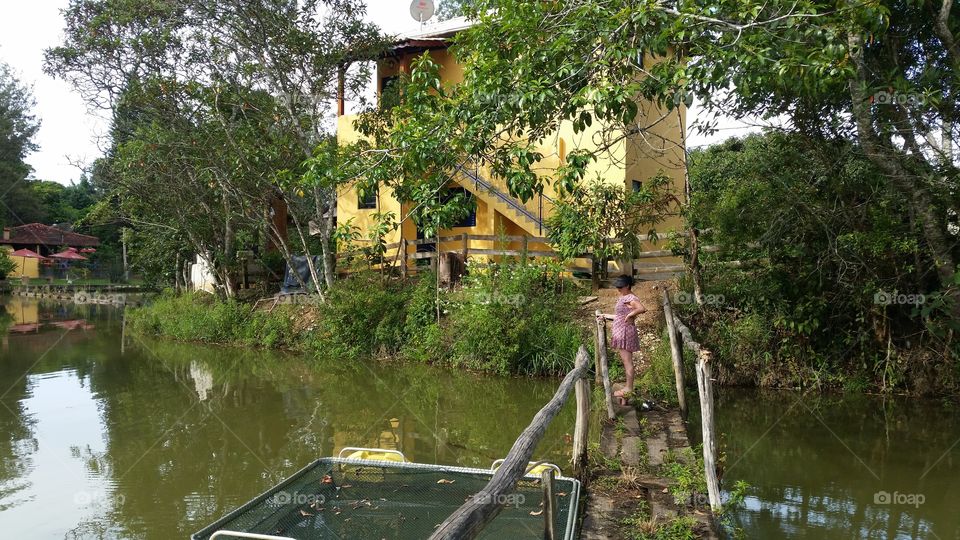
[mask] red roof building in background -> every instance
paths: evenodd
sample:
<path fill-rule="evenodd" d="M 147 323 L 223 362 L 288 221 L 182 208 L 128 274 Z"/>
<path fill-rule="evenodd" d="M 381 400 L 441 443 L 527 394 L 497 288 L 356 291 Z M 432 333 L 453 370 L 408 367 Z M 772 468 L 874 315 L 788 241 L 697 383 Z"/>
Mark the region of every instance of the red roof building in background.
<path fill-rule="evenodd" d="M 60 228 L 39 223 L 33 223 L 16 227 L 4 228 L 0 245 L 9 245 L 15 249 L 24 248 L 30 249 L 41 255 L 49 255 L 60 250 L 64 246 L 75 248 L 98 247 L 101 241 L 96 237 L 77 233 Z"/>

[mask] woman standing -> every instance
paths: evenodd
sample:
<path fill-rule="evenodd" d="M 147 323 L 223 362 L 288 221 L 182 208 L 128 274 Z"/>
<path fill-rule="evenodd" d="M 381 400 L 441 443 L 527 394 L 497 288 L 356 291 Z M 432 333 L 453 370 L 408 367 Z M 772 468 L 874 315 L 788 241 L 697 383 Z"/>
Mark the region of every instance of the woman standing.
<path fill-rule="evenodd" d="M 613 315 L 602 315 L 603 319 L 613 319 L 611 344 L 611 348 L 618 350 L 626 375 L 626 384 L 624 389 L 615 392 L 614 396 L 620 399 L 621 404 L 626 402 L 625 396 L 632 392 L 634 386 L 635 374 L 633 359 L 633 353 L 639 350 L 639 340 L 635 320 L 636 316 L 648 310 L 632 292 L 632 287 L 635 282 L 632 276 L 622 275 L 614 279 L 613 284 L 619 295 Z"/>

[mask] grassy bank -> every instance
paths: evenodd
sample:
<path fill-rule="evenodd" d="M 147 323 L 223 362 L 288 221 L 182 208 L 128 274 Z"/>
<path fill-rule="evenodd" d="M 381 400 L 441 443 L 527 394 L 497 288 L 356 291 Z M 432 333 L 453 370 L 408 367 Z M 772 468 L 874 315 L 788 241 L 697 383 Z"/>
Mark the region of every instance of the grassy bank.
<path fill-rule="evenodd" d="M 166 292 L 149 305 L 130 312 L 128 321 L 135 332 L 186 341 L 297 350 L 320 356 L 350 360 L 378 357 L 443 365 L 498 374 L 560 374 L 570 369 L 578 346 L 588 340 L 584 330 L 575 322 L 576 294 L 571 286 L 539 266 L 517 264 L 474 267 L 458 291 L 437 290 L 435 276 L 428 274 L 405 283 L 385 279 L 375 274 L 359 274 L 336 283 L 324 305 L 281 305 L 270 311 L 253 309 L 253 305 L 234 301 L 223 302 L 201 293 L 177 295 Z"/>

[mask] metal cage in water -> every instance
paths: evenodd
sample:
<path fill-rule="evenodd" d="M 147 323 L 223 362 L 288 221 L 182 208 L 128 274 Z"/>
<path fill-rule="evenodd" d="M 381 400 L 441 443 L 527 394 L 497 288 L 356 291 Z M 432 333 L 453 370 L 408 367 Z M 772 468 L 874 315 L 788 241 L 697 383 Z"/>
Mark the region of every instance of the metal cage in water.
<path fill-rule="evenodd" d="M 492 477 L 494 470 L 412 463 L 401 457 L 401 462 L 378 459 L 324 458 L 313 462 L 279 484 L 191 536 L 191 540 L 221 540 L 247 538 L 266 540 L 387 539 L 425 539 L 460 506 L 483 489 Z M 480 538 L 501 539 L 542 539 L 544 534 L 543 493 L 540 477 L 530 473 L 519 481 L 514 492 L 498 502 L 504 506 L 501 512 L 481 533 Z M 573 540 L 575 534 L 580 485 L 579 480 L 555 475 L 554 486 L 554 529 L 558 538 Z"/>

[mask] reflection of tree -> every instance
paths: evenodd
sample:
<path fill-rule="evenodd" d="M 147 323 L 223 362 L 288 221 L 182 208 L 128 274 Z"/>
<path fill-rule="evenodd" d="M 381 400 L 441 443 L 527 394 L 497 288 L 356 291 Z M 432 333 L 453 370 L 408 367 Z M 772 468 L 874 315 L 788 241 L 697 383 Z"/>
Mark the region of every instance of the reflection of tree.
<path fill-rule="evenodd" d="M 957 464 L 949 456 L 922 482 L 919 478 L 955 441 L 960 429 L 960 421 L 937 403 L 903 399 L 888 400 L 860 397 L 753 391 L 743 392 L 724 388 L 717 399 L 717 426 L 726 460 L 725 485 L 741 479 L 751 484 L 746 510 L 738 517 L 748 537 L 855 538 L 933 537 L 954 538 L 960 532 L 953 513 L 960 502 L 960 491 L 953 487 Z M 924 494 L 927 502 L 919 507 L 875 504 L 874 495 L 880 491 Z"/>
<path fill-rule="evenodd" d="M 223 514 L 317 458 L 330 455 L 344 445 L 371 446 L 389 439 L 414 460 L 488 467 L 491 461 L 506 454 L 516 437 L 555 390 L 556 382 L 490 378 L 451 373 L 424 366 L 370 366 L 376 373 L 357 363 L 315 362 L 287 355 L 151 341 L 127 348 L 126 361 L 100 362 L 92 375 L 91 390 L 100 397 L 109 446 L 102 456 L 84 456 L 91 469 L 108 471 L 120 496 L 109 516 L 123 531 L 122 536 L 169 538 L 183 536 Z M 563 465 L 570 451 L 562 442 L 562 433 L 573 430 L 572 406 L 568 408 L 549 431 L 541 454 Z M 201 402 L 195 389 L 200 383 L 208 398 Z M 196 380 L 210 376 L 212 384 Z"/>
<path fill-rule="evenodd" d="M 22 404 L 22 400 L 28 397 L 26 377 L 14 383 L 15 377 L 19 375 L 5 362 L 0 361 L 0 381 L 4 381 L 4 391 L 8 384 L 13 384 L 0 400 L 0 512 L 16 503 L 17 494 L 29 486 L 22 480 L 30 466 L 30 456 L 37 451 L 37 442 L 33 435 L 32 426 L 33 422 L 28 418 Z"/>

